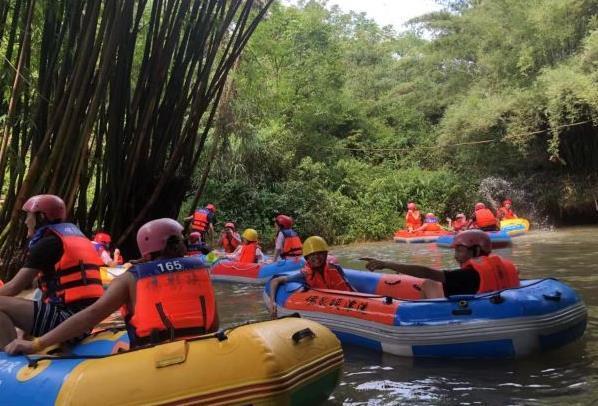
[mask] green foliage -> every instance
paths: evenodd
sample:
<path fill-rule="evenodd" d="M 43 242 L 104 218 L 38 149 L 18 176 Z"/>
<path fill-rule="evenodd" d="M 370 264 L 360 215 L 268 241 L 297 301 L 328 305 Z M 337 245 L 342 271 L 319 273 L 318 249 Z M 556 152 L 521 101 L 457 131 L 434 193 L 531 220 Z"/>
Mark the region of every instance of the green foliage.
<path fill-rule="evenodd" d="M 403 225 L 404 207 L 411 200 L 442 217 L 469 210 L 478 197 L 478 187 L 482 178 L 499 176 L 539 192 L 533 196 L 541 204 L 554 205 L 552 192 L 530 182 L 543 182 L 547 175 L 555 179 L 597 167 L 598 143 L 591 127 L 566 127 L 575 122 L 591 120 L 598 124 L 598 4 L 592 0 L 498 0 L 494 1 L 448 0 L 442 2 L 448 9 L 412 20 L 412 30 L 398 34 L 356 13 L 345 14 L 316 0 L 293 6 L 274 5 L 268 19 L 257 29 L 235 75 L 234 124 L 224 152 L 216 164 L 204 199 L 214 201 L 222 208 L 219 217 L 261 230 L 265 242 L 273 239 L 272 217 L 281 212 L 297 218 L 297 229 L 304 237 L 317 233 L 334 243 L 386 238 Z M 421 35 L 426 32 L 434 36 L 430 41 Z M 568 165 L 556 167 L 552 162 L 564 162 Z"/>

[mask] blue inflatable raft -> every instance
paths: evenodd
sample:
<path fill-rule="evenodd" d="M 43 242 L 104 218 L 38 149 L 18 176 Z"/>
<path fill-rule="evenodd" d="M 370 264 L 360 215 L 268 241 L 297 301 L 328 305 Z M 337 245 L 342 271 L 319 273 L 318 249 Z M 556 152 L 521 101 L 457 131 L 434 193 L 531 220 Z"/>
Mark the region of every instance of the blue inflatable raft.
<path fill-rule="evenodd" d="M 507 232 L 503 231 L 498 231 L 494 232 L 485 232 L 489 236 L 492 243 L 492 248 L 495 249 L 508 247 L 512 245 L 512 241 L 511 237 Z M 451 235 L 440 236 L 436 241 L 436 243 L 439 247 L 446 248 L 450 248 L 456 235 Z"/>
<path fill-rule="evenodd" d="M 270 263 L 244 263 L 223 259 L 216 262 L 210 267 L 210 273 L 212 281 L 258 284 L 263 284 L 274 275 L 300 269 L 304 266 L 305 260 L 301 257 L 294 257 Z"/>
<path fill-rule="evenodd" d="M 396 355 L 412 357 L 487 358 L 515 358 L 560 347 L 579 339 L 584 334 L 587 318 L 587 310 L 577 293 L 567 285 L 555 279 L 527 280 L 522 282 L 520 287 L 486 294 L 450 297 L 446 299 L 420 300 L 398 300 L 394 297 L 379 293 L 378 287 L 387 275 L 354 271 L 346 271 L 347 277 L 354 287 L 377 294 L 346 292 L 327 290 L 306 290 L 300 283 L 290 283 L 279 287 L 276 298 L 279 316 L 296 313 L 325 325 L 335 332 L 342 342 Z M 411 296 L 416 284 L 402 275 L 394 275 L 398 279 L 387 283 L 394 286 L 397 293 Z M 269 302 L 269 286 L 265 285 L 264 299 Z"/>

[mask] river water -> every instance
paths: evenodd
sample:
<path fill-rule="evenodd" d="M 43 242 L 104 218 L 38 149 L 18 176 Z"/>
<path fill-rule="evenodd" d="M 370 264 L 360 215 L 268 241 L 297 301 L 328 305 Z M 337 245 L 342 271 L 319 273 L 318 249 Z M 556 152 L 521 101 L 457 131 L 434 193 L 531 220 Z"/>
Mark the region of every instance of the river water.
<path fill-rule="evenodd" d="M 513 260 L 518 267 L 523 278 L 555 277 L 574 287 L 582 296 L 588 308 L 588 326 L 583 339 L 563 349 L 520 360 L 435 360 L 403 358 L 354 347 L 345 347 L 345 366 L 342 381 L 329 400 L 330 405 L 543 405 L 553 404 L 584 405 L 598 404 L 598 341 L 595 329 L 598 323 L 598 227 L 586 227 L 549 231 L 534 231 L 527 235 L 516 237 L 512 248 L 497 250 L 497 253 Z M 438 249 L 434 244 L 398 244 L 391 242 L 381 242 L 335 247 L 333 252 L 344 267 L 363 270 L 363 264 L 357 259 L 361 256 L 369 256 L 442 268 L 456 268 L 451 250 Z M 262 299 L 262 287 L 253 285 L 229 284 L 216 284 L 222 327 L 250 320 L 263 320 L 269 318 Z"/>

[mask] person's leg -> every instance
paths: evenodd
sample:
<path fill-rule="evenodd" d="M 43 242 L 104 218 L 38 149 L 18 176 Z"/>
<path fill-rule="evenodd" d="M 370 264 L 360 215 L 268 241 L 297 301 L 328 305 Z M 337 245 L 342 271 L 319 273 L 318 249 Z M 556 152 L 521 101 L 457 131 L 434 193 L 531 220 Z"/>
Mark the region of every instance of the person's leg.
<path fill-rule="evenodd" d="M 32 329 L 34 318 L 34 307 L 32 301 L 20 298 L 0 296 L 0 350 L 15 338 L 16 338 L 16 333 L 15 326 L 27 332 Z"/>
<path fill-rule="evenodd" d="M 421 287 L 422 299 L 444 298 L 444 291 L 442 283 L 427 279 L 423 283 Z"/>

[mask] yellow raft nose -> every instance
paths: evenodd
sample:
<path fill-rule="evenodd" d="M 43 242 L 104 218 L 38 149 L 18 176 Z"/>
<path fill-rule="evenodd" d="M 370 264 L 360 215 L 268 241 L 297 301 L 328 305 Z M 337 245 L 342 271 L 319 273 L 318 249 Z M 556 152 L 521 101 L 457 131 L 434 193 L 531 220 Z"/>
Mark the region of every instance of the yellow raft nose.
<path fill-rule="evenodd" d="M 113 355 L 106 358 L 85 360 L 73 369 L 66 377 L 56 400 L 56 404 L 112 405 L 191 404 L 229 405 L 233 404 L 280 405 L 300 404 L 311 405 L 325 401 L 339 381 L 343 362 L 343 356 L 339 341 L 332 332 L 325 327 L 312 321 L 296 318 L 287 318 L 245 325 L 227 331 L 218 337 L 210 335 L 191 340 L 168 343 Z"/>

